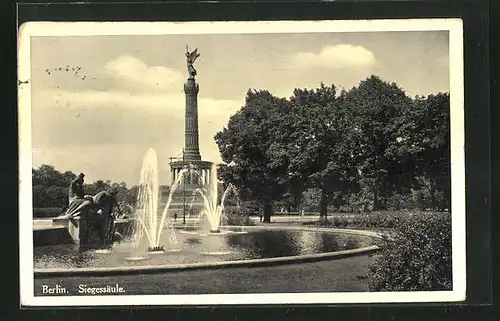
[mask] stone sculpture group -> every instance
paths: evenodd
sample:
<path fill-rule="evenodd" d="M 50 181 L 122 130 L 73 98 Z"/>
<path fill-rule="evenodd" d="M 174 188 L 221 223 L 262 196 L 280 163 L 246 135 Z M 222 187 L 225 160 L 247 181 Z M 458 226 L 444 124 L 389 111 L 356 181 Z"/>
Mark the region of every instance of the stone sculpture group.
<path fill-rule="evenodd" d="M 116 191 L 101 191 L 93 196 L 85 194 L 83 186 L 85 174 L 81 173 L 78 177 L 71 181 L 68 193 L 69 199 L 69 203 L 65 211 L 61 218 L 66 218 L 79 227 L 79 242 L 80 248 L 104 248 L 114 241 L 115 236 L 114 225 L 115 217 L 113 211 L 116 206 L 117 209 Z"/>

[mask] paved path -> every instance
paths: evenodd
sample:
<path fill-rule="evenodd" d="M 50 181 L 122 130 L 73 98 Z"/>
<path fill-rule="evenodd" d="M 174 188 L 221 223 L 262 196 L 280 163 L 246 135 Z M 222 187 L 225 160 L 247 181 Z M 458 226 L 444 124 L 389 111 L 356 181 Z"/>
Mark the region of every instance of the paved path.
<path fill-rule="evenodd" d="M 281 215 L 279 216 L 271 216 L 271 222 L 276 223 L 284 223 L 305 222 L 311 222 L 318 221 L 319 219 L 319 215 L 308 215 L 304 216 L 296 215 Z M 260 222 L 260 218 L 258 217 L 251 217 L 250 219 L 255 223 L 256 223 Z"/>
<path fill-rule="evenodd" d="M 276 215 L 271 217 L 271 222 L 274 223 L 287 224 L 300 223 L 311 222 L 315 222 L 319 220 L 319 215 L 307 215 L 303 216 L 295 215 L 279 215 L 281 216 Z M 250 219 L 254 224 L 259 225 L 260 221 L 260 217 L 251 216 Z M 186 222 L 189 226 L 189 223 L 194 223 L 195 219 L 186 218 Z M 177 220 L 175 224 L 177 226 L 182 226 L 182 218 Z M 345 214 L 347 215 L 342 214 L 345 217 L 355 217 L 357 214 Z M 329 217 L 341 215 L 341 214 L 335 214 L 333 215 L 329 215 Z"/>
<path fill-rule="evenodd" d="M 303 216 L 297 215 L 277 215 L 271 217 L 271 222 L 273 223 L 288 224 L 310 222 L 314 222 L 319 220 L 319 215 L 307 215 Z M 48 219 L 37 219 L 33 220 L 33 225 L 34 229 L 44 229 L 52 227 L 52 221 L 49 217 Z M 183 226 L 182 218 L 178 218 L 175 223 L 171 218 L 171 222 L 175 224 L 174 225 L 179 227 Z M 186 218 L 186 223 L 188 226 L 196 222 L 197 218 Z M 250 219 L 254 224 L 259 225 L 260 223 L 260 218 L 252 216 Z M 351 217 L 356 215 L 350 214 L 345 216 Z"/>

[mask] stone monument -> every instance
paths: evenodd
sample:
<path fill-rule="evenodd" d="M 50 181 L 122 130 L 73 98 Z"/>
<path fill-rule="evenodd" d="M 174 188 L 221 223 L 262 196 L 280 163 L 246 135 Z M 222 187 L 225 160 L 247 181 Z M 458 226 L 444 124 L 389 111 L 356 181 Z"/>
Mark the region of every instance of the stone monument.
<path fill-rule="evenodd" d="M 175 216 L 182 220 L 184 217 L 197 216 L 203 207 L 203 203 L 201 197 L 195 193 L 195 189 L 210 185 L 212 162 L 202 160 L 199 147 L 198 112 L 198 100 L 199 86 L 196 82 L 197 71 L 194 67 L 194 63 L 200 55 L 196 49 L 190 53 L 186 46 L 186 55 L 188 74 L 187 82 L 184 84 L 185 102 L 185 145 L 181 157 L 171 157 L 170 165 L 172 177 L 171 187 L 181 173 L 183 169 L 189 169 L 183 173 L 180 184 L 172 196 L 172 202 L 170 206 L 170 216 Z M 166 204 L 166 199 L 162 197 L 162 204 Z"/>

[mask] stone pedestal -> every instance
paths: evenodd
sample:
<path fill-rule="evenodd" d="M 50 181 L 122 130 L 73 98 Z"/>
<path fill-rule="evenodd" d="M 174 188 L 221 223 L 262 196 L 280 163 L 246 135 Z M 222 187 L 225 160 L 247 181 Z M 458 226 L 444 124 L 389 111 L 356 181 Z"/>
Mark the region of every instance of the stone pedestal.
<path fill-rule="evenodd" d="M 83 247 L 102 247 L 104 241 L 95 229 L 93 229 L 88 223 L 78 217 L 73 219 L 61 218 L 56 218 L 52 219 L 52 228 L 65 228 L 75 244 L 79 244 Z M 133 221 L 128 219 L 119 219 L 114 222 L 115 230 L 120 236 L 130 236 L 133 231 L 131 228 L 133 224 Z"/>
<path fill-rule="evenodd" d="M 53 227 L 65 227 L 68 231 L 75 243 L 80 245 L 81 248 L 100 248 L 104 246 L 105 241 L 103 236 L 102 225 L 106 222 L 102 222 L 102 217 L 95 215 L 87 214 L 85 218 L 78 217 L 73 219 L 57 218 L 53 219 Z"/>
<path fill-rule="evenodd" d="M 76 218 L 71 220 L 64 218 L 54 218 L 52 221 L 52 226 L 56 228 L 60 228 L 62 227 L 67 229 L 70 235 L 74 242 L 74 243 L 79 244 L 80 239 L 79 238 L 79 226 L 80 218 Z"/>

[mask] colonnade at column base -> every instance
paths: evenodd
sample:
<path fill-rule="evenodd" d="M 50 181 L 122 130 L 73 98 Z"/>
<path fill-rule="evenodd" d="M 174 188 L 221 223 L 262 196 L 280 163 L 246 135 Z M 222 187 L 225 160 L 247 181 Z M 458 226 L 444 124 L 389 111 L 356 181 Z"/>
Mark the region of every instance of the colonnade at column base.
<path fill-rule="evenodd" d="M 186 205 L 186 215 L 191 216 L 197 216 L 203 208 L 203 200 L 202 196 L 195 192 L 197 188 L 209 188 L 210 184 L 211 184 L 213 163 L 206 161 L 196 161 L 190 160 L 188 161 L 175 161 L 170 163 L 172 180 L 170 185 L 172 186 L 183 168 L 187 166 L 192 166 L 194 171 L 198 172 L 200 174 L 190 173 L 184 173 L 184 177 L 185 181 L 180 180 L 180 184 L 172 194 L 172 200 L 170 204 L 168 216 L 173 217 L 176 211 L 178 217 L 183 215 L 183 205 Z M 166 205 L 169 195 L 161 196 L 160 203 Z"/>

